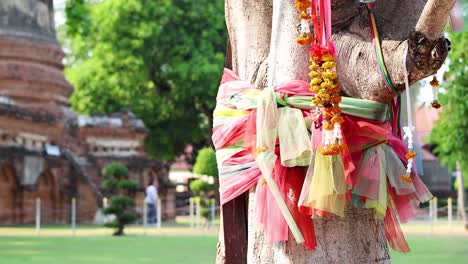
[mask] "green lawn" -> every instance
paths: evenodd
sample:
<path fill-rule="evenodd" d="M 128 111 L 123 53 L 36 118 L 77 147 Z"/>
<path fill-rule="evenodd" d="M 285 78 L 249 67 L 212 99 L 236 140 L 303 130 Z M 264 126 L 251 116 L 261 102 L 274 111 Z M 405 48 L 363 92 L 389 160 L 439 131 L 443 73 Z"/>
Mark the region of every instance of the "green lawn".
<path fill-rule="evenodd" d="M 38 238 L 24 237 L 18 238 L 0 237 L 0 264 L 103 264 L 107 263 L 118 264 L 161 263 L 167 264 L 178 263 L 196 264 L 201 263 L 214 263 L 217 237 L 213 236 L 163 236 L 159 237 L 151 236 L 130 236 L 119 238 L 102 236 L 100 237 L 42 237 Z M 464 264 L 468 263 L 468 237 L 418 236 L 412 235 L 408 240 L 413 251 L 406 255 L 391 252 L 393 263 L 400 264 L 428 264 L 437 263 Z"/>
<path fill-rule="evenodd" d="M 400 264 L 468 264 L 468 237 L 454 236 L 451 237 L 447 236 L 430 236 L 422 235 L 414 236 L 407 235 L 407 240 L 411 248 L 411 252 L 407 254 L 398 253 L 391 251 L 392 263 Z"/>
<path fill-rule="evenodd" d="M 103 264 L 107 263 L 112 264 L 165 263 L 191 263 L 195 264 L 214 263 L 215 258 L 217 237 L 213 236 L 202 236 L 196 237 L 192 236 L 182 237 L 169 236 L 161 237 L 129 236 L 125 237 L 64 237 L 42 238 L 0 238 L 0 264 Z"/>

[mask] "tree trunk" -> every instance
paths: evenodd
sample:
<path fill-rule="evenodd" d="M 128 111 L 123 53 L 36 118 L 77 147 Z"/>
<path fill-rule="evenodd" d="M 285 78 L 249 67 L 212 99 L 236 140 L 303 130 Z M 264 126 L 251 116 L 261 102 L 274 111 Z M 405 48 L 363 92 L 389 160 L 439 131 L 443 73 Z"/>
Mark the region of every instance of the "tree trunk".
<path fill-rule="evenodd" d="M 308 80 L 308 56 L 307 49 L 295 43 L 300 22 L 293 0 L 225 0 L 226 22 L 231 42 L 233 69 L 241 78 L 255 84 L 261 89 L 268 85 L 288 80 Z M 284 244 L 267 245 L 264 233 L 256 227 L 254 216 L 254 196 L 252 192 L 249 199 L 247 263 L 390 263 L 382 222 L 374 219 L 372 211 L 347 207 L 345 218 L 330 216 L 323 219 L 314 219 L 315 229 L 318 245 L 314 251 L 307 251 L 292 239 Z M 397 90 L 404 91 L 403 55 L 408 47 L 407 66 L 411 84 L 436 72 L 446 58 L 449 47 L 447 41 L 439 36 L 455 0 L 425 0 L 404 1 L 398 0 L 376 1 L 376 17 L 381 37 L 384 56 L 390 77 Z M 371 36 L 368 9 L 356 0 L 332 0 L 333 26 L 333 37 L 337 50 L 337 69 L 340 82 L 339 86 L 348 96 L 386 102 L 391 102 L 392 96 L 379 73 Z M 220 264 L 226 258 L 218 257 Z M 221 247 L 218 251 L 219 256 L 223 255 Z"/>
<path fill-rule="evenodd" d="M 329 216 L 324 218 L 314 219 L 314 226 L 318 244 L 317 248 L 312 251 L 305 250 L 304 245 L 298 245 L 292 236 L 287 242 L 276 245 L 271 245 L 266 242 L 266 237 L 263 231 L 255 226 L 255 194 L 251 192 L 249 201 L 248 252 L 247 259 L 249 263 L 268 264 L 279 263 L 283 264 L 292 263 L 347 263 L 351 264 L 356 263 L 390 263 L 385 235 L 383 231 L 383 221 L 375 219 L 373 211 L 348 207 L 346 210 L 346 217 Z"/>
<path fill-rule="evenodd" d="M 457 216 L 462 219 L 462 220 L 465 225 L 465 227 L 468 231 L 468 220 L 465 211 L 465 196 L 464 179 L 462 169 L 461 171 L 460 161 L 456 161 L 456 177 L 458 184 L 457 205 Z"/>
<path fill-rule="evenodd" d="M 124 234 L 124 225 L 118 224 L 117 229 L 114 233 L 113 235 L 116 236 L 123 236 Z"/>

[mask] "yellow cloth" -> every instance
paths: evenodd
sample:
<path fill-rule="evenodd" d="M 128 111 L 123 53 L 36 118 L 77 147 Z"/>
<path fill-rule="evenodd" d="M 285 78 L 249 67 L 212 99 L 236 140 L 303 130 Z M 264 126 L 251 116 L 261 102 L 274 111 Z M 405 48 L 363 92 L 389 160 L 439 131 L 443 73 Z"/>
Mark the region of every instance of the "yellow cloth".
<path fill-rule="evenodd" d="M 342 217 L 344 216 L 344 211 L 346 200 L 346 191 L 347 187 L 345 182 L 345 178 L 341 156 L 325 156 L 317 152 L 315 158 L 314 171 L 310 187 L 310 191 L 307 203 L 311 208 L 335 214 Z"/>
<path fill-rule="evenodd" d="M 287 167 L 304 166 L 308 166 L 309 164 L 311 153 L 311 142 L 301 110 L 287 107 L 279 108 L 278 135 L 280 146 L 280 150 L 281 162 L 283 166 Z"/>

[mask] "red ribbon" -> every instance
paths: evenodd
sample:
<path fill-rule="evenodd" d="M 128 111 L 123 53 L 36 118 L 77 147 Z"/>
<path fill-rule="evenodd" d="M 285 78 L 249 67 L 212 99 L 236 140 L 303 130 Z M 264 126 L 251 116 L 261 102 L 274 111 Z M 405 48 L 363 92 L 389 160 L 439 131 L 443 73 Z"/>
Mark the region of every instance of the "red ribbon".
<path fill-rule="evenodd" d="M 315 43 L 310 46 L 309 50 L 310 56 L 315 56 L 320 59 L 324 54 L 331 54 L 335 57 L 335 47 L 333 42 L 331 38 L 332 34 L 331 5 L 331 0 L 311 0 L 311 14 L 313 25 L 314 25 Z"/>

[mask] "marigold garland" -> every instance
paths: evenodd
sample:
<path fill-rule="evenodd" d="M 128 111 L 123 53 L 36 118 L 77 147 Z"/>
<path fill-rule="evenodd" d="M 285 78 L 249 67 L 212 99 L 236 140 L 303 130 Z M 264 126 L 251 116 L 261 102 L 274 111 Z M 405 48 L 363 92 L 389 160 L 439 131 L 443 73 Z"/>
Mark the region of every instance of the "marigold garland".
<path fill-rule="evenodd" d="M 408 151 L 405 156 L 405 157 L 407 160 L 408 164 L 406 174 L 401 176 L 401 180 L 406 182 L 408 183 L 412 183 L 411 175 L 412 165 L 412 164 L 417 155 L 418 154 L 414 151 L 413 150 L 411 146 Z"/>
<path fill-rule="evenodd" d="M 314 39 L 310 32 L 310 23 L 311 17 L 309 8 L 311 5 L 311 1 L 309 0 L 296 0 L 295 3 L 296 8 L 300 14 L 299 15 L 298 17 L 301 21 L 301 31 L 300 36 L 296 38 L 296 41 L 299 45 L 304 46 L 308 45 L 314 41 Z"/>
<path fill-rule="evenodd" d="M 412 180 L 409 174 L 408 174 L 401 176 L 401 180 L 406 182 L 408 183 L 412 183 Z"/>
<path fill-rule="evenodd" d="M 341 137 L 341 125 L 345 120 L 341 115 L 341 108 L 338 106 L 341 101 L 341 90 L 337 86 L 338 79 L 335 70 L 336 64 L 335 57 L 328 51 L 324 51 L 324 54 L 320 57 L 312 54 L 310 58 L 311 63 L 309 67 L 310 71 L 309 76 L 311 77 L 310 86 L 310 90 L 316 94 L 312 100 L 315 105 L 322 107 L 322 128 L 324 131 L 324 146 L 319 152 L 324 155 L 337 155 L 341 153 L 343 143 Z M 317 47 L 312 48 L 316 50 Z M 317 46 L 318 44 L 312 44 Z"/>
<path fill-rule="evenodd" d="M 417 155 L 417 153 L 413 151 L 410 151 L 405 155 L 406 159 L 411 159 L 416 157 Z"/>
<path fill-rule="evenodd" d="M 295 3 L 296 8 L 300 13 L 301 11 L 301 13 L 306 11 L 311 5 L 311 1 L 309 0 L 296 0 Z"/>
<path fill-rule="evenodd" d="M 299 19 L 301 19 L 301 34 L 295 41 L 300 45 L 304 46 L 311 44 L 309 49 L 310 55 L 309 77 L 311 78 L 310 83 L 310 91 L 316 94 L 311 102 L 321 108 L 323 137 L 323 146 L 319 153 L 326 155 L 337 155 L 341 153 L 343 145 L 341 130 L 341 125 L 345 120 L 341 115 L 342 111 L 339 105 L 341 101 L 341 90 L 337 85 L 338 78 L 336 72 L 336 59 L 331 48 L 320 45 L 318 40 L 323 37 L 321 33 L 316 33 L 315 39 L 310 32 L 310 20 L 314 19 L 314 26 L 318 21 L 317 10 L 313 10 L 312 0 L 295 0 L 295 6 L 299 13 Z"/>

